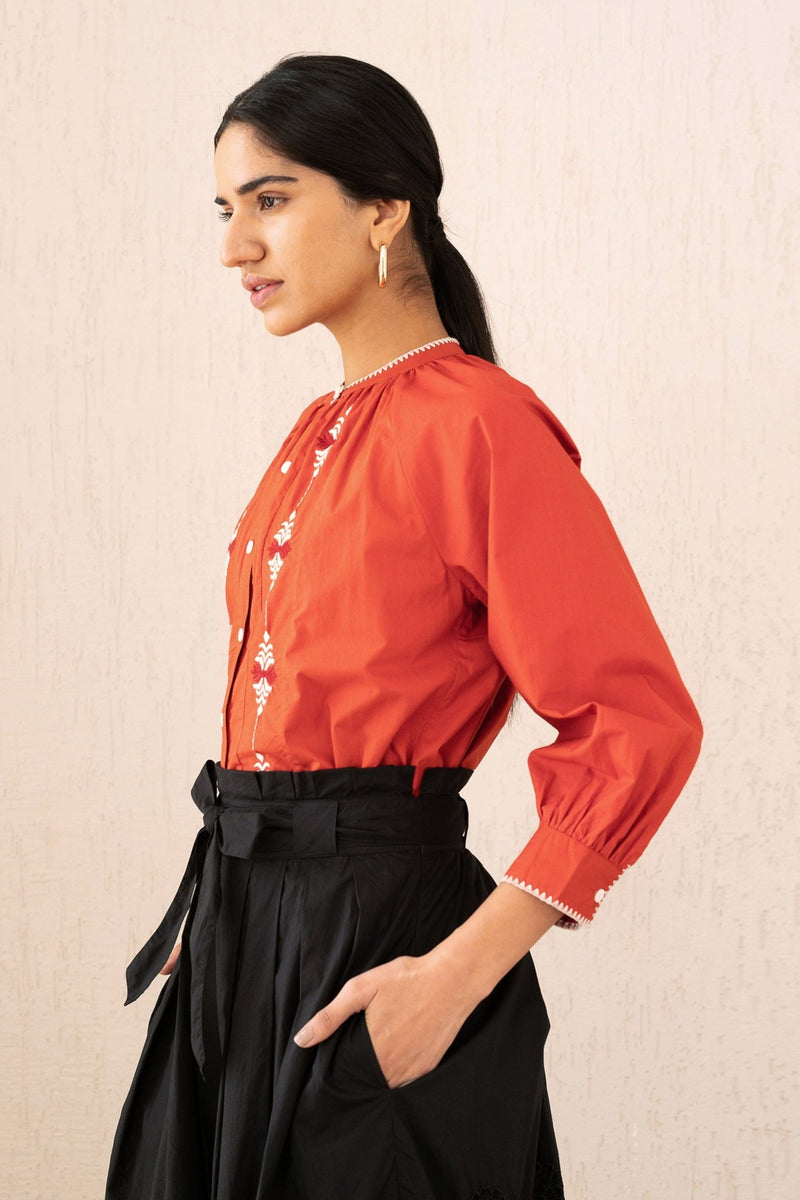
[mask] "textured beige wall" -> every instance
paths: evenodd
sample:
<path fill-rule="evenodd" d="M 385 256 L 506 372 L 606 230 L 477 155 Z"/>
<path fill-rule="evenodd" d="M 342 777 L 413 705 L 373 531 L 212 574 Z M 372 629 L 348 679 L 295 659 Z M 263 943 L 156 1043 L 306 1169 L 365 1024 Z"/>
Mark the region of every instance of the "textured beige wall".
<path fill-rule="evenodd" d="M 81 1200 L 101 1194 L 112 1133 L 153 998 L 122 1011 L 123 967 L 172 897 L 197 823 L 187 788 L 204 757 L 216 755 L 227 640 L 221 578 L 230 527 L 298 409 L 340 378 L 335 345 L 319 330 L 272 342 L 218 262 L 209 140 L 226 100 L 285 52 L 304 49 L 355 54 L 392 70 L 419 97 L 438 133 L 447 174 L 444 208 L 455 238 L 485 284 L 505 365 L 536 388 L 575 435 L 707 724 L 705 754 L 687 790 L 644 860 L 617 885 L 590 931 L 550 934 L 536 955 L 551 1015 L 549 1078 L 571 1200 L 794 1199 L 800 1192 L 798 1153 L 796 886 L 798 697 L 796 679 L 798 472 L 798 8 L 794 0 L 592 0 L 291 3 L 140 0 L 127 8 L 85 0 L 10 0 L 2 49 L 4 209 L 0 227 L 3 290 L 2 585 L 4 806 L 1 1196 Z M 533 824 L 525 756 L 542 731 L 522 712 L 472 782 L 474 845 L 494 871 L 504 867 Z"/>

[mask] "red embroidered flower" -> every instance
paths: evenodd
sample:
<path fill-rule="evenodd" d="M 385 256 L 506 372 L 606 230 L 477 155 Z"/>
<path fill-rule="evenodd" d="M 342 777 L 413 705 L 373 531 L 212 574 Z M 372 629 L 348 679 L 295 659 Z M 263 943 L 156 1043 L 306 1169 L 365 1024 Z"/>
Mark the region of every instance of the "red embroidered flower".
<path fill-rule="evenodd" d="M 279 554 L 282 560 L 286 558 L 291 548 L 291 543 L 288 541 L 282 544 L 277 541 L 274 537 L 268 548 L 267 554 L 268 560 Z"/>
<path fill-rule="evenodd" d="M 275 683 L 277 676 L 276 667 L 272 664 L 265 668 L 256 662 L 252 669 L 252 678 L 255 684 L 264 680 L 271 686 Z"/>
<path fill-rule="evenodd" d="M 335 438 L 330 431 L 326 431 L 316 437 L 316 445 L 319 450 L 325 450 L 334 444 Z"/>

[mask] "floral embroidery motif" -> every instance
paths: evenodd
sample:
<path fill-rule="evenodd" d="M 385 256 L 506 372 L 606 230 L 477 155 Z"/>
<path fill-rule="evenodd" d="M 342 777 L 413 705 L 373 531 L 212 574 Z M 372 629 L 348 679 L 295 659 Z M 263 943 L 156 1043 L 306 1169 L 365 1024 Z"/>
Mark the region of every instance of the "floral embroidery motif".
<path fill-rule="evenodd" d="M 273 664 L 265 667 L 256 662 L 252 669 L 252 676 L 255 682 L 265 681 L 272 687 L 277 677 L 277 672 Z M 268 653 L 271 647 L 266 647 Z"/>
<path fill-rule="evenodd" d="M 351 410 L 351 405 L 338 419 L 333 426 L 317 437 L 315 452 L 315 464 L 311 479 L 301 500 L 305 498 L 311 486 L 318 475 L 331 449 L 339 435 L 343 426 L 345 419 Z"/>
<path fill-rule="evenodd" d="M 270 764 L 261 753 L 256 753 L 256 760 L 255 770 L 262 771 L 270 770 Z"/>
<path fill-rule="evenodd" d="M 264 621 L 265 631 L 253 664 L 251 673 L 257 708 L 251 745 L 254 750 L 258 722 L 278 677 L 273 646 L 268 630 L 268 612 L 269 598 L 285 561 L 291 550 L 291 538 L 299 509 L 320 472 L 331 450 L 338 438 L 345 421 L 351 410 L 350 405 L 333 425 L 317 436 L 314 447 L 314 464 L 311 478 L 295 508 L 270 537 L 265 554 L 269 571 L 270 581 L 264 608 Z M 258 770 L 269 770 L 269 765 L 260 754 L 256 754 Z"/>
<path fill-rule="evenodd" d="M 289 519 L 283 522 L 272 538 L 266 552 L 270 574 L 270 583 L 269 592 L 273 588 L 284 561 L 291 548 L 290 540 L 297 512 L 296 508 L 290 515 Z"/>
<path fill-rule="evenodd" d="M 277 678 L 273 646 L 267 630 L 259 647 L 252 670 L 253 686 L 255 691 L 257 706 L 257 715 L 260 716 Z"/>

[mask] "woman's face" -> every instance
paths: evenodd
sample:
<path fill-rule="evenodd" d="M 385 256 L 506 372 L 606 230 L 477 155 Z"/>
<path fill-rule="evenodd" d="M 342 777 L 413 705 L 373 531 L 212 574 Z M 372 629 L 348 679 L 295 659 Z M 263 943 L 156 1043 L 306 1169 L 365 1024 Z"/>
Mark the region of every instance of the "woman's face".
<path fill-rule="evenodd" d="M 279 156 L 263 146 L 247 125 L 233 123 L 223 132 L 214 155 L 218 203 L 225 226 L 220 257 L 223 265 L 239 270 L 251 303 L 262 313 L 266 330 L 282 337 L 319 321 L 341 339 L 374 302 L 372 292 L 376 289 L 377 249 L 370 240 L 377 213 L 376 206 L 357 204 L 345 197 L 332 177 Z"/>

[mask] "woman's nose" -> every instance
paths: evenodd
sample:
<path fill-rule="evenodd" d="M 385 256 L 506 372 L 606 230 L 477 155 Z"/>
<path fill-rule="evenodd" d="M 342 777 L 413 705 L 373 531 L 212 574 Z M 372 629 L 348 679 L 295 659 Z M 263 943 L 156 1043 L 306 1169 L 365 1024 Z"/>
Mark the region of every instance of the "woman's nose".
<path fill-rule="evenodd" d="M 265 249 L 261 242 L 248 235 L 247 230 L 232 216 L 227 223 L 223 237 L 220 252 L 220 260 L 223 266 L 230 267 L 239 267 L 244 263 L 257 263 L 264 257 Z"/>

